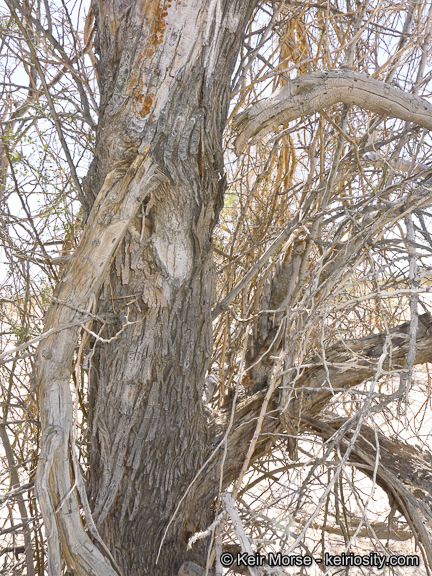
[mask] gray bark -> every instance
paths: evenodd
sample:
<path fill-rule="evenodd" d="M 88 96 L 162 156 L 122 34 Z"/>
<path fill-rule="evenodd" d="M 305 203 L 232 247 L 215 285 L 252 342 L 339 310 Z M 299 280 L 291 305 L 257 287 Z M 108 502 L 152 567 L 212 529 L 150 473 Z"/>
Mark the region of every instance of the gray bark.
<path fill-rule="evenodd" d="M 214 286 L 211 258 L 211 237 L 223 200 L 224 186 L 222 136 L 228 109 L 229 83 L 247 23 L 258 0 L 185 0 L 181 2 L 148 1 L 93 5 L 102 104 L 95 157 L 84 186 L 82 200 L 87 219 L 83 238 L 63 277 L 45 323 L 47 331 L 61 324 L 70 328 L 43 339 L 38 353 L 36 380 L 41 413 L 42 445 L 37 488 L 48 536 L 50 576 L 60 575 L 64 558 L 75 575 L 175 575 L 185 561 L 205 565 L 201 549 L 186 554 L 187 537 L 208 523 L 219 485 L 220 453 L 214 458 L 187 495 L 175 518 L 174 513 L 195 475 L 214 448 L 215 437 L 224 427 L 210 428 L 202 402 L 204 378 L 211 353 L 211 310 Z M 87 485 L 94 526 L 74 453 L 72 400 L 69 385 L 78 333 L 93 313 L 94 348 L 89 375 L 89 453 Z M 257 423 L 255 417 L 262 407 L 260 393 L 240 406 L 229 438 L 224 480 L 225 486 L 238 475 Z M 273 440 L 264 434 L 280 431 L 279 413 L 275 411 L 265 418 L 254 456 L 258 457 L 271 447 Z M 320 376 L 311 374 L 317 384 L 320 390 Z M 170 528 L 157 557 L 168 524 Z M 102 546 L 97 529 L 105 542 Z"/>
<path fill-rule="evenodd" d="M 285 86 L 269 98 L 261 100 L 236 117 L 235 122 L 238 133 L 236 148 L 238 154 L 242 151 L 249 139 L 253 137 L 261 137 L 282 125 L 302 116 L 310 115 L 336 103 L 353 104 L 380 115 L 386 115 L 413 122 L 432 130 L 432 105 L 421 97 L 407 93 L 395 87 L 363 74 L 346 69 L 311 72 L 287 82 Z"/>
<path fill-rule="evenodd" d="M 206 526 L 212 507 L 204 507 L 193 490 L 171 525 L 158 558 L 162 538 L 178 504 L 210 450 L 207 418 L 202 403 L 204 379 L 212 351 L 211 308 L 214 298 L 214 281 L 211 258 L 211 234 L 223 202 L 224 180 L 222 150 L 222 133 L 227 115 L 230 77 L 237 57 L 244 28 L 256 2 L 205 2 L 197 0 L 164 6 L 164 12 L 156 2 L 126 9 L 113 35 L 107 23 L 108 14 L 96 13 L 102 108 L 95 159 L 86 186 L 88 204 L 112 164 L 132 157 L 145 141 L 150 143 L 153 157 L 169 181 L 144 203 L 142 211 L 132 222 L 98 299 L 97 316 L 113 318 L 101 335 L 108 340 L 120 331 L 128 312 L 131 325 L 109 344 L 97 343 L 90 373 L 90 410 L 89 499 L 98 528 L 125 576 L 140 574 L 176 574 L 184 561 L 192 560 L 205 565 L 199 545 L 187 556 L 185 543 L 194 532 Z M 212 500 L 217 494 L 218 482 L 208 487 Z"/>
<path fill-rule="evenodd" d="M 131 326 L 111 345 L 98 347 L 91 373 L 90 391 L 92 415 L 88 482 L 91 503 L 102 533 L 125 576 L 129 574 L 175 574 L 184 559 L 185 539 L 207 513 L 198 503 L 174 524 L 158 565 L 154 567 L 163 530 L 207 449 L 206 421 L 201 402 L 203 378 L 211 351 L 211 307 L 213 284 L 210 259 L 211 233 L 221 205 L 224 186 L 221 134 L 226 120 L 230 79 L 243 34 L 255 2 L 211 2 L 192 0 L 180 3 L 146 2 L 94 7 L 101 93 L 101 119 L 98 127 L 96 153 L 82 199 L 86 213 L 90 211 L 82 241 L 64 275 L 46 321 L 45 330 L 61 323 L 72 327 L 44 340 L 38 352 L 36 380 L 41 411 L 42 443 L 37 488 L 48 536 L 50 576 L 60 574 L 64 558 L 75 574 L 110 575 L 118 571 L 105 546 L 95 547 L 98 534 L 86 507 L 86 498 L 74 456 L 72 405 L 69 383 L 79 320 L 87 321 L 89 311 L 113 315 L 121 324 L 128 295 L 133 294 L 135 309 L 130 306 Z M 103 289 L 96 307 L 95 302 L 113 257 L 129 226 L 129 232 L 110 274 L 110 293 Z M 80 502 L 87 513 L 87 530 L 83 529 Z M 142 207 L 142 220 L 134 218 Z"/>

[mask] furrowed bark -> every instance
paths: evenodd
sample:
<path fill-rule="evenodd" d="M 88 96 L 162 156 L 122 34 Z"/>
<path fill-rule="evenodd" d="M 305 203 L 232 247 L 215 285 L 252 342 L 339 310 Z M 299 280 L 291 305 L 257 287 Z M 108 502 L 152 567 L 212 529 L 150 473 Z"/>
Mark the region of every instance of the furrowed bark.
<path fill-rule="evenodd" d="M 223 201 L 225 182 L 223 173 L 222 134 L 227 116 L 230 81 L 245 27 L 257 0 L 164 2 L 157 0 L 111 6 L 101 3 L 95 7 L 96 36 L 101 92 L 101 114 L 94 161 L 85 184 L 84 205 L 89 206 L 112 164 L 130 164 L 145 141 L 150 143 L 153 159 L 170 180 L 144 203 L 142 211 L 133 221 L 98 298 L 97 316 L 114 320 L 103 328 L 102 337 L 112 342 L 96 342 L 89 377 L 90 392 L 89 499 L 99 531 L 126 576 L 140 574 L 177 574 L 180 565 L 189 559 L 203 563 L 201 546 L 187 555 L 185 542 L 196 529 L 207 524 L 211 509 L 195 499 L 193 491 L 172 523 L 157 562 L 157 558 L 164 531 L 190 482 L 209 452 L 208 424 L 202 401 L 204 377 L 212 351 L 211 316 L 214 282 L 211 258 L 211 235 Z M 125 315 L 133 323 L 122 331 Z M 213 498 L 217 492 L 217 485 L 212 487 Z"/>
<path fill-rule="evenodd" d="M 173 539 L 158 567 L 154 566 L 163 528 L 206 451 L 206 422 L 201 399 L 203 378 L 211 352 L 211 307 L 213 287 L 210 236 L 222 203 L 224 185 L 221 137 L 227 115 L 230 78 L 244 30 L 257 0 L 241 2 L 190 0 L 172 3 L 154 0 L 150 2 L 94 5 L 101 91 L 101 111 L 95 158 L 84 187 L 83 205 L 85 214 L 91 210 L 80 246 L 64 276 L 46 320 L 46 328 L 82 319 L 92 309 L 117 247 L 131 226 L 119 258 L 127 254 L 120 279 L 112 269 L 109 282 L 114 296 L 122 299 L 132 288 L 138 292 L 134 330 L 125 330 L 114 345 L 97 348 L 90 385 L 94 412 L 91 419 L 93 437 L 90 449 L 90 496 L 102 533 L 125 574 L 175 574 L 182 562 L 187 535 L 207 512 L 196 503 L 190 523 L 184 517 L 175 527 Z M 83 484 L 74 462 L 72 401 L 69 387 L 73 356 L 79 332 L 78 326 L 44 340 L 38 351 L 36 376 L 42 423 L 42 448 L 38 476 L 38 491 L 49 542 L 49 576 L 60 575 L 64 558 L 75 574 L 115 575 L 115 569 L 89 538 L 82 523 L 80 504 L 85 495 L 76 491 Z M 103 290 L 97 312 L 116 311 Z M 113 398 L 120 397 L 119 409 L 110 412 Z M 132 220 L 142 205 L 141 222 Z M 119 527 L 124 528 L 122 543 L 118 539 Z M 87 515 L 88 528 L 93 520 Z"/>
<path fill-rule="evenodd" d="M 74 326 L 44 339 L 39 347 L 36 362 L 36 386 L 39 404 L 42 436 L 40 456 L 37 477 L 37 492 L 46 527 L 49 550 L 49 576 L 62 574 L 62 554 L 77 574 L 114 575 L 116 571 L 90 540 L 83 527 L 78 500 L 76 472 L 73 465 L 73 408 L 70 385 L 74 351 L 78 337 L 79 327 Z M 137 158 L 125 175 L 121 178 L 116 170 L 110 173 L 98 196 L 90 216 L 88 226 L 56 293 L 56 303 L 51 306 L 45 322 L 45 332 L 59 324 L 72 324 L 82 318 L 83 323 L 88 320 L 88 316 L 117 246 L 122 239 L 132 218 L 146 195 L 159 186 L 164 179 L 155 166 L 149 154 L 145 153 Z"/>
<path fill-rule="evenodd" d="M 82 242 L 58 289 L 55 302 L 48 314 L 45 328 L 87 320 L 88 312 L 96 312 L 101 322 L 87 355 L 92 358 L 89 374 L 89 434 L 88 491 L 90 505 L 100 533 L 124 575 L 176 575 L 182 562 L 204 563 L 203 548 L 186 553 L 186 542 L 191 534 L 207 525 L 219 487 L 221 452 L 210 462 L 204 478 L 195 483 L 177 516 L 173 516 L 194 475 L 214 448 L 202 399 L 204 377 L 211 354 L 211 312 L 214 284 L 211 256 L 211 235 L 222 205 L 224 188 L 222 134 L 227 116 L 230 80 L 246 26 L 257 0 L 187 0 L 171 2 L 161 0 L 113 2 L 94 2 L 101 108 L 94 161 L 84 185 L 82 200 L 87 221 Z M 38 493 L 48 535 L 50 576 L 61 574 L 63 558 L 75 574 L 117 574 L 115 566 L 93 542 L 97 536 L 87 509 L 84 523 L 85 496 L 74 453 L 72 400 L 70 390 L 72 363 L 80 328 L 76 326 L 43 340 L 38 353 L 36 374 L 42 422 L 42 452 L 38 475 Z M 248 402 L 241 407 L 230 435 L 224 477 L 225 487 L 241 469 L 263 400 L 259 394 L 253 400 L 256 413 Z M 268 451 L 280 426 L 278 411 L 265 418 L 254 456 Z M 167 524 L 171 524 L 158 562 L 158 553 Z"/>
<path fill-rule="evenodd" d="M 432 129 L 432 105 L 421 97 L 407 93 L 389 84 L 376 80 L 371 77 L 346 69 L 307 73 L 287 82 L 283 88 L 268 98 L 256 103 L 236 117 L 234 123 L 238 133 L 235 145 L 237 154 L 243 150 L 248 140 L 254 137 L 260 138 L 278 127 L 302 116 L 307 116 L 338 103 L 358 106 L 374 113 L 416 123 L 428 129 Z"/>

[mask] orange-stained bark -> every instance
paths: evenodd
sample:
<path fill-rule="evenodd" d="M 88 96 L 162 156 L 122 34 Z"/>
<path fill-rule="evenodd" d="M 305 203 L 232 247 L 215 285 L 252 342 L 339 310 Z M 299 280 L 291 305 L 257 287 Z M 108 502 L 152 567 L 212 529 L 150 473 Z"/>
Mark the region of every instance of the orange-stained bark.
<path fill-rule="evenodd" d="M 101 94 L 101 110 L 94 161 L 84 186 L 82 201 L 87 221 L 82 240 L 58 287 L 56 299 L 47 316 L 46 329 L 63 323 L 70 327 L 43 342 L 38 352 L 36 379 L 41 414 L 42 446 L 37 486 L 48 537 L 50 576 L 60 575 L 64 559 L 76 575 L 176 574 L 186 555 L 186 542 L 189 534 L 207 520 L 209 511 L 191 497 L 173 523 L 157 565 L 156 560 L 162 535 L 180 499 L 210 449 L 202 397 L 203 380 L 211 352 L 211 310 L 214 286 L 211 259 L 211 235 L 221 206 L 224 189 L 222 135 L 227 114 L 230 79 L 245 28 L 256 0 L 220 1 L 186 0 L 179 2 L 101 2 L 94 5 L 96 54 Z M 97 345 L 90 372 L 90 418 L 89 505 L 74 453 L 72 401 L 69 384 L 78 332 L 92 311 L 109 322 L 102 336 L 113 342 Z M 126 317 L 131 324 L 121 329 Z"/>

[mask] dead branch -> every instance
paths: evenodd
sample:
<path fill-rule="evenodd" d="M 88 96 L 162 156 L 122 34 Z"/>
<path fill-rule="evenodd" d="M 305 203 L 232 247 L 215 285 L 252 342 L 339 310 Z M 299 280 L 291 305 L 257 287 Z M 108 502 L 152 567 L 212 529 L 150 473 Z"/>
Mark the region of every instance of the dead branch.
<path fill-rule="evenodd" d="M 360 73 L 345 69 L 339 69 L 305 74 L 293 80 L 288 81 L 284 87 L 270 97 L 254 104 L 235 118 L 234 124 L 238 135 L 235 144 L 237 155 L 243 150 L 248 140 L 255 136 L 260 138 L 276 128 L 302 116 L 307 116 L 338 103 L 355 105 L 380 115 L 393 117 L 416 123 L 428 129 L 432 129 L 432 105 L 422 98 L 405 92 L 395 87 Z"/>
<path fill-rule="evenodd" d="M 329 372 L 318 357 L 314 357 L 311 361 L 312 366 L 303 370 L 293 384 L 295 388 L 290 406 L 286 408 L 293 418 L 298 413 L 316 417 L 322 410 L 333 395 L 333 391 L 338 392 L 361 383 L 374 375 L 376 368 L 376 363 L 382 352 L 386 337 L 386 333 L 379 333 L 355 340 L 341 341 L 330 347 L 326 352 L 326 364 Z M 410 323 L 406 322 L 390 330 L 391 344 L 391 364 L 388 360 L 384 365 L 385 370 L 400 369 L 404 366 L 409 347 L 409 335 Z M 418 317 L 417 344 L 414 364 L 423 364 L 432 360 L 432 319 L 429 314 L 424 314 Z M 326 384 L 329 377 L 333 390 Z"/>
<path fill-rule="evenodd" d="M 397 438 L 390 438 L 378 432 L 380 454 L 376 482 L 387 493 L 389 500 L 405 517 L 417 539 L 421 542 L 430 563 L 432 559 L 432 547 L 431 543 L 432 525 L 432 515 L 430 509 L 432 498 L 432 454 L 417 449 Z M 350 454 L 350 461 L 361 466 L 361 471 L 372 478 L 376 453 L 375 432 L 368 425 L 363 425 L 359 436 Z M 322 421 L 309 417 L 304 417 L 303 422 L 326 441 L 349 420 L 342 418 Z M 344 453 L 349 440 L 350 433 L 340 443 L 341 452 Z"/>
<path fill-rule="evenodd" d="M 79 499 L 77 493 L 78 479 L 73 480 L 77 470 L 74 465 L 73 428 L 73 405 L 69 386 L 74 351 L 78 335 L 78 328 L 72 327 L 43 340 L 38 350 L 36 379 L 41 419 L 42 440 L 36 487 L 39 500 L 46 524 L 49 547 L 49 571 L 53 576 L 62 573 L 62 554 L 78 574 L 114 575 L 118 573 L 96 547 L 85 532 L 78 503 Z M 109 174 L 94 204 L 85 233 L 65 273 L 57 295 L 57 301 L 74 302 L 74 308 L 55 303 L 51 307 L 46 318 L 45 331 L 59 325 L 72 324 L 82 313 L 76 309 L 91 309 L 93 301 L 104 279 L 112 258 L 132 219 L 144 200 L 164 179 L 153 162 L 147 148 L 137 158 L 122 178 L 115 169 Z M 80 499 L 86 494 L 80 492 Z"/>

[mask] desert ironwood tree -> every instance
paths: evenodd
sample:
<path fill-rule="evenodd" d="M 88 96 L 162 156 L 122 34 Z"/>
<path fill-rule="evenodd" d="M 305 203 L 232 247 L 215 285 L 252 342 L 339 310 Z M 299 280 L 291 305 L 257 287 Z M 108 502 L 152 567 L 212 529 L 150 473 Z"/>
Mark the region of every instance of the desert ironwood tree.
<path fill-rule="evenodd" d="M 1 19 L 2 127 L 0 154 L 1 229 L 2 271 L 2 390 L 0 436 L 4 463 L 1 531 L 8 539 L 0 551 L 6 573 L 108 576 L 222 574 L 221 551 L 279 551 L 323 555 L 336 533 L 341 551 L 352 551 L 364 537 L 372 550 L 389 557 L 404 538 L 411 541 L 427 574 L 432 566 L 432 455 L 428 450 L 431 388 L 427 363 L 432 360 L 432 319 L 430 312 L 432 186 L 430 164 L 432 7 L 422 0 L 380 1 L 136 0 L 94 2 L 86 6 L 65 2 L 4 0 Z"/>

